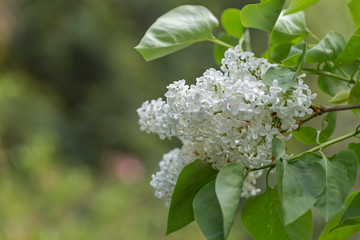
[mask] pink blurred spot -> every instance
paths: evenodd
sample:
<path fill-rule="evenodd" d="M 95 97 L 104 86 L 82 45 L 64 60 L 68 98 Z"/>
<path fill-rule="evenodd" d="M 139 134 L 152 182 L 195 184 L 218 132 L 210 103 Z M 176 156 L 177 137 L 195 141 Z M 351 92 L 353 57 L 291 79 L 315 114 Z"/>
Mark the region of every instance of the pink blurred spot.
<path fill-rule="evenodd" d="M 115 175 L 118 179 L 127 184 L 133 184 L 138 182 L 145 178 L 145 168 L 143 164 L 138 157 L 134 155 L 129 153 L 117 152 L 108 152 L 104 154 L 103 163 L 105 163 L 105 167 L 106 171 L 110 173 Z"/>

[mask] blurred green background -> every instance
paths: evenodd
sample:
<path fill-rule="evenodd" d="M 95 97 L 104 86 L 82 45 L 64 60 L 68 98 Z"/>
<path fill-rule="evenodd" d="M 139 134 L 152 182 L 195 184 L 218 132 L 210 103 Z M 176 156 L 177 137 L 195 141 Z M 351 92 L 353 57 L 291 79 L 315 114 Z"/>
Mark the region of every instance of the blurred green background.
<path fill-rule="evenodd" d="M 199 4 L 207 6 L 219 19 L 223 10 L 230 7 L 241 8 L 246 4 L 258 1 L 204 0 L 191 1 L 101 0 L 0 0 L 0 239 L 18 240 L 97 239 L 145 240 L 150 239 L 204 239 L 194 223 L 178 232 L 165 237 L 167 211 L 162 201 L 156 199 L 150 186 L 151 174 L 157 171 L 162 155 L 180 144 L 176 141 L 160 141 L 157 136 L 139 132 L 136 111 L 143 101 L 163 96 L 169 83 L 183 78 L 192 84 L 208 67 L 217 67 L 212 57 L 212 43 L 197 44 L 175 54 L 147 63 L 134 49 L 149 26 L 162 14 L 174 7 L 184 4 Z M 306 11 L 308 27 L 321 38 L 330 30 L 340 31 L 347 40 L 354 30 L 345 1 L 333 0 L 323 0 Z M 251 31 L 255 51 L 259 56 L 266 47 L 266 37 L 261 31 Z M 250 239 L 237 217 L 230 239 Z M 324 104 L 330 97 L 321 95 L 319 101 Z M 219 27 L 214 33 L 221 32 Z"/>

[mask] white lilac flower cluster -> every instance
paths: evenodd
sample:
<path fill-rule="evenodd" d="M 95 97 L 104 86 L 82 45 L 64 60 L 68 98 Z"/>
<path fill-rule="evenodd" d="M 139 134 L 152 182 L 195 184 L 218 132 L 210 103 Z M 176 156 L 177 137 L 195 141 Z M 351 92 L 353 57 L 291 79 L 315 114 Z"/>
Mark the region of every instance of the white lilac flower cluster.
<path fill-rule="evenodd" d="M 196 85 L 186 85 L 185 80 L 176 81 L 168 86 L 168 90 L 165 94 L 166 100 L 159 99 L 145 102 L 137 111 L 141 130 L 159 135 L 161 139 L 175 137 L 179 138 L 183 144 L 182 149 L 175 149 L 164 155 L 163 159 L 160 163 L 160 171 L 153 175 L 151 183 L 155 190 L 155 195 L 159 198 L 169 202 L 179 174 L 183 167 L 197 159 L 212 163 L 214 169 L 219 169 L 229 162 L 240 162 L 249 168 L 255 168 L 271 163 L 271 157 L 272 138 L 277 137 L 284 140 L 291 138 L 289 132 L 297 128 L 297 119 L 313 112 L 310 107 L 312 101 L 316 96 L 302 80 L 304 75 L 298 76 L 291 88 L 285 92 L 278 86 L 276 78 L 271 86 L 266 85 L 262 79 L 267 70 L 275 65 L 262 58 L 255 58 L 252 52 L 241 52 L 238 46 L 233 49 L 228 49 L 222 61 L 221 71 L 210 68 L 200 77 L 196 79 Z M 250 172 L 244 182 L 242 197 L 255 196 L 260 190 L 255 187 L 256 180 L 263 172 Z"/>

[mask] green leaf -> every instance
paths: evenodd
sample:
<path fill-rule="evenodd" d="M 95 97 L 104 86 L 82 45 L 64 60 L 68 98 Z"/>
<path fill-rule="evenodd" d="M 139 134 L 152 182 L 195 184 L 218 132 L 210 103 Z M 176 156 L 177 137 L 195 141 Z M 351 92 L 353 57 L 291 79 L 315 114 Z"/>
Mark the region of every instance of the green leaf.
<path fill-rule="evenodd" d="M 358 190 L 357 192 L 353 193 L 346 199 L 345 204 L 334 217 L 331 218 L 331 219 L 325 227 L 320 235 L 318 240 L 341 240 L 346 239 L 352 235 L 360 230 L 360 225 L 350 225 L 343 227 L 334 229 L 339 223 L 346 208 L 346 207 L 350 205 L 350 203 L 359 192 Z"/>
<path fill-rule="evenodd" d="M 347 102 L 349 100 L 350 90 L 342 90 L 340 91 L 333 97 L 329 100 L 329 103 L 339 104 Z"/>
<path fill-rule="evenodd" d="M 351 63 L 356 60 L 360 57 L 360 28 L 355 31 L 355 32 L 347 43 L 344 50 L 340 53 L 335 62 L 336 67 L 338 67 Z"/>
<path fill-rule="evenodd" d="M 358 193 L 352 201 L 348 207 L 345 211 L 341 219 L 340 224 L 342 226 L 351 225 L 360 224 L 360 193 Z"/>
<path fill-rule="evenodd" d="M 307 127 L 300 127 L 300 129 L 298 130 L 293 130 L 291 133 L 298 141 L 304 144 L 311 145 L 315 145 L 317 144 L 316 140 L 317 136 L 317 130 L 314 128 L 310 126 L 305 126 Z"/>
<path fill-rule="evenodd" d="M 193 207 L 195 219 L 201 231 L 207 240 L 224 240 L 223 218 L 220 206 L 215 191 L 215 180 L 213 180 L 206 184 L 196 195 L 193 202 Z"/>
<path fill-rule="evenodd" d="M 299 60 L 300 57 L 303 51 L 303 43 L 299 43 L 292 46 L 291 47 L 289 55 L 286 59 L 282 61 L 283 65 L 286 67 L 292 66 L 296 66 L 298 64 Z"/>
<path fill-rule="evenodd" d="M 241 11 L 238 9 L 230 8 L 223 11 L 221 18 L 221 23 L 226 32 L 230 35 L 232 35 L 240 39 L 242 36 L 244 29 L 244 28 L 241 21 Z"/>
<path fill-rule="evenodd" d="M 315 206 L 327 222 L 336 212 L 338 212 L 355 183 L 357 174 L 357 160 L 356 156 L 353 151 L 347 150 L 343 150 L 338 152 L 333 156 L 328 158 L 324 156 L 321 163 L 325 171 L 325 187 L 323 192 L 317 199 Z"/>
<path fill-rule="evenodd" d="M 310 6 L 314 4 L 320 0 L 292 0 L 286 12 L 286 14 L 289 14 L 294 13 L 309 7 Z"/>
<path fill-rule="evenodd" d="M 313 222 L 311 210 L 307 211 L 306 213 L 289 225 L 284 226 L 284 220 L 282 217 L 282 212 L 281 205 L 278 193 L 276 189 L 268 189 L 265 193 L 254 198 L 247 199 L 241 214 L 241 219 L 243 224 L 246 229 L 254 239 L 283 240 L 292 240 L 296 239 L 301 240 L 308 240 L 312 239 L 312 234 Z"/>
<path fill-rule="evenodd" d="M 360 165 L 360 143 L 349 143 L 348 148 L 350 150 L 354 151 L 354 152 L 356 155 L 358 161 L 358 165 Z"/>
<path fill-rule="evenodd" d="M 166 234 L 169 234 L 182 228 L 193 221 L 194 219 L 192 203 L 195 196 L 202 187 L 207 183 L 212 180 L 216 178 L 217 172 L 212 167 L 210 163 L 205 163 L 200 160 L 196 160 L 188 165 L 180 172 L 171 200 L 168 218 Z"/>
<path fill-rule="evenodd" d="M 357 81 L 353 87 L 352 88 L 350 92 L 349 100 L 349 104 L 359 104 L 360 102 L 360 81 Z M 359 108 L 351 110 L 356 114 L 356 115 L 360 117 L 360 110 Z"/>
<path fill-rule="evenodd" d="M 326 76 L 320 75 L 318 79 L 318 85 L 321 90 L 327 94 L 331 96 L 333 96 L 337 93 L 342 90 L 350 90 L 346 81 L 342 81 L 338 79 Z M 349 76 L 353 75 L 358 68 L 358 64 L 349 64 L 351 65 L 346 65 L 340 68 L 342 69 L 336 69 L 325 66 L 323 70 L 326 71 L 342 76 L 344 76 L 341 70 L 345 71 Z"/>
<path fill-rule="evenodd" d="M 227 49 L 228 51 L 228 48 L 218 44 L 214 44 L 213 50 L 215 62 L 219 65 L 221 66 L 221 62 L 224 57 L 224 54 Z M 231 45 L 235 45 L 238 43 L 238 39 L 235 37 L 231 35 L 228 35 L 224 33 L 220 33 L 218 37 L 218 39 Z"/>
<path fill-rule="evenodd" d="M 145 60 L 148 61 L 159 58 L 184 48 L 194 43 L 213 39 L 212 30 L 218 25 L 218 21 L 214 15 L 206 8 L 202 6 L 190 5 L 184 5 L 173 9 L 158 18 L 153 25 L 151 25 L 140 42 L 135 48 L 137 50 L 141 53 Z"/>
<path fill-rule="evenodd" d="M 336 127 L 337 121 L 337 112 L 329 112 L 323 120 L 322 123 L 322 128 L 320 132 L 319 138 L 319 142 L 322 143 L 328 141 L 333 133 Z"/>
<path fill-rule="evenodd" d="M 283 10 L 281 14 L 279 17 L 271 34 L 271 42 L 276 44 L 292 42 L 293 40 L 298 39 L 299 39 L 300 36 L 300 42 L 302 38 L 302 37 L 310 33 L 306 26 L 305 20 L 305 16 L 303 12 L 299 12 L 292 14 L 288 15 L 284 15 L 284 11 Z"/>
<path fill-rule="evenodd" d="M 225 238 L 227 238 L 234 220 L 236 212 L 238 208 L 242 187 L 245 175 L 244 174 L 245 169 L 243 165 L 239 163 L 234 162 L 226 165 L 220 170 L 217 176 L 215 188 L 217 197 L 221 208 L 224 226 L 224 234 Z"/>
<path fill-rule="evenodd" d="M 316 45 L 308 51 L 306 63 L 322 62 L 335 60 L 340 53 L 345 48 L 345 44 L 346 44 L 345 40 L 341 34 L 333 31 L 331 31 Z"/>
<path fill-rule="evenodd" d="M 360 26 L 360 14 L 359 16 L 360 8 L 360 1 L 356 0 L 351 0 L 353 1 L 349 2 L 348 6 L 350 10 L 353 20 L 354 23 L 356 28 L 359 28 Z"/>
<path fill-rule="evenodd" d="M 310 209 L 316 201 L 316 197 L 321 194 L 324 188 L 325 180 L 324 182 L 325 176 L 324 171 L 321 165 L 317 161 L 322 157 L 312 153 L 307 153 L 302 156 L 296 161 L 290 163 L 286 161 L 278 161 L 276 167 L 277 165 L 278 185 L 280 198 L 283 208 L 284 223 L 286 225 L 294 221 Z"/>
<path fill-rule="evenodd" d="M 286 58 L 289 54 L 292 44 L 288 43 L 284 43 L 286 44 L 276 44 L 272 46 L 270 51 L 271 53 L 271 59 L 276 62 L 279 63 Z M 267 50 L 266 53 L 268 52 Z"/>
<path fill-rule="evenodd" d="M 267 71 L 264 76 L 264 83 L 270 86 L 272 86 L 275 79 L 278 81 L 278 85 L 284 92 L 286 91 L 292 86 L 294 81 L 296 77 L 296 71 L 293 70 L 289 68 L 277 67 L 272 67 L 267 70 Z"/>
<path fill-rule="evenodd" d="M 317 143 L 318 132 L 315 128 L 310 126 L 305 126 L 307 127 L 302 127 L 301 126 L 299 130 L 294 130 L 291 132 L 294 137 L 300 142 L 304 144 L 311 145 L 316 145 Z M 330 138 L 334 131 L 336 127 L 337 117 L 337 113 L 335 112 L 331 112 L 326 115 L 322 122 L 322 128 L 319 134 L 319 141 L 320 143 L 325 142 Z"/>
<path fill-rule="evenodd" d="M 342 35 L 336 32 L 331 31 L 327 34 L 319 43 L 312 48 L 307 51 L 307 57 L 305 62 L 308 63 L 332 61 L 336 59 L 339 54 L 344 48 L 346 43 Z M 293 46 L 291 50 L 288 58 L 283 61 L 284 66 L 295 66 L 298 60 L 301 55 L 301 46 L 302 45 L 298 44 Z"/>
<path fill-rule="evenodd" d="M 269 32 L 271 32 L 277 20 L 286 1 L 287 0 L 269 0 L 261 3 L 255 4 L 250 4 L 245 6 L 241 11 L 241 19 L 244 26 L 247 27 L 263 30 Z"/>
<path fill-rule="evenodd" d="M 280 160 L 280 159 L 285 153 L 285 145 L 283 141 L 283 140 L 280 139 L 276 137 L 277 138 L 273 138 L 272 143 L 272 155 L 275 159 L 276 161 Z"/>
<path fill-rule="evenodd" d="M 293 70 L 289 68 L 279 67 L 273 67 L 269 68 L 265 74 L 263 79 L 265 84 L 272 86 L 275 79 L 278 81 L 278 86 L 285 92 L 293 85 L 294 81 L 301 70 L 305 62 L 306 56 L 307 46 L 305 42 L 302 46 L 303 49 L 301 57 L 298 60 L 298 67 L 296 71 Z"/>

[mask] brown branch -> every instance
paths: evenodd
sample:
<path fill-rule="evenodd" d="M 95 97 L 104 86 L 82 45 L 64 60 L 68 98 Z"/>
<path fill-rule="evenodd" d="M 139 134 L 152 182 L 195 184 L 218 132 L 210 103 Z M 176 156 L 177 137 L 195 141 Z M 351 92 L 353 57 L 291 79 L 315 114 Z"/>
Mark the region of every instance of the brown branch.
<path fill-rule="evenodd" d="M 300 119 L 299 123 L 297 124 L 299 125 L 297 130 L 299 130 L 302 124 L 316 117 L 328 112 L 339 111 L 355 109 L 360 108 L 360 104 L 347 105 L 341 106 L 325 106 L 312 104 L 310 108 L 314 111 L 314 113 L 306 118 Z"/>

